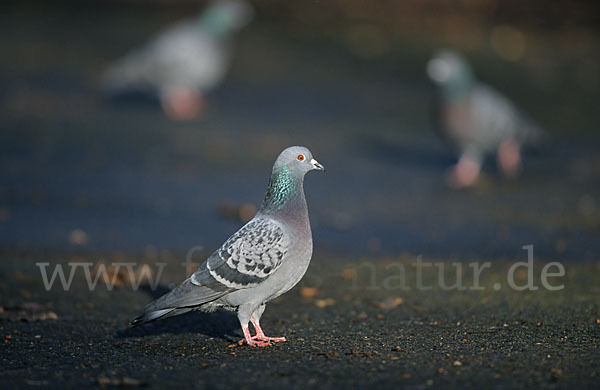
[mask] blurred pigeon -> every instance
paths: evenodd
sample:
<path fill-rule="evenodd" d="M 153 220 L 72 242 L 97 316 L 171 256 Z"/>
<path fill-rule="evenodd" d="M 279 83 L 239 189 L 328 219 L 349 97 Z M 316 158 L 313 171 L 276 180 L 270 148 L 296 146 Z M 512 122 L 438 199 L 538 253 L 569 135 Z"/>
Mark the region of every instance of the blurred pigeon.
<path fill-rule="evenodd" d="M 437 53 L 427 64 L 427 72 L 430 78 L 440 86 L 440 95 L 436 114 L 439 118 L 439 126 L 444 137 L 459 151 L 459 160 L 450 173 L 449 181 L 452 186 L 460 188 L 470 186 L 477 180 L 485 156 L 496 152 L 497 162 L 500 169 L 506 176 L 513 177 L 519 172 L 521 160 L 521 149 L 523 145 L 536 143 L 542 137 L 542 131 L 528 118 L 516 108 L 512 102 L 491 87 L 477 81 L 469 65 L 463 57 L 454 51 L 446 49 Z"/>
<path fill-rule="evenodd" d="M 233 235 L 199 267 L 195 273 L 170 292 L 145 307 L 143 314 L 132 322 L 132 326 L 194 310 L 212 311 L 219 307 L 236 311 L 245 337 L 240 343 L 246 342 L 251 346 L 267 346 L 272 341 L 285 341 L 284 337 L 269 337 L 264 334 L 259 323 L 267 302 L 286 292 L 298 283 L 307 269 L 312 255 L 312 236 L 303 186 L 304 176 L 310 170 L 325 170 L 312 156 L 311 152 L 305 147 L 294 146 L 284 150 L 275 161 L 267 192 L 261 207 L 256 216 Z M 250 321 L 253 325 L 257 335 L 251 337 L 248 325 Z"/>
<path fill-rule="evenodd" d="M 233 32 L 239 30 L 249 22 L 253 14 L 251 6 L 242 0 L 216 0 L 209 5 L 203 13 L 195 18 L 179 22 L 167 28 L 142 47 L 129 53 L 106 71 L 103 81 L 107 90 L 113 94 L 139 90 L 151 90 L 159 95 L 163 109 L 171 118 L 183 120 L 195 118 L 201 111 L 203 104 L 203 94 L 216 87 L 223 79 L 230 65 L 232 54 L 231 40 Z"/>

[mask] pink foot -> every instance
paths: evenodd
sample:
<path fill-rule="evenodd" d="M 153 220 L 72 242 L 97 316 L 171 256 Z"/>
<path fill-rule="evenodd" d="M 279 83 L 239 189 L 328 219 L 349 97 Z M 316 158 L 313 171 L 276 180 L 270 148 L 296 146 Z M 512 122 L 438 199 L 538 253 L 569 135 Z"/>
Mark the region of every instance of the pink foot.
<path fill-rule="evenodd" d="M 256 336 L 252 336 L 254 337 L 250 337 L 247 339 L 241 339 L 238 343 L 240 346 L 246 343 L 250 346 L 255 347 L 265 347 L 270 345 L 270 341 L 263 341 L 256 338 Z"/>
<path fill-rule="evenodd" d="M 497 161 L 500 168 L 504 175 L 511 178 L 516 176 L 519 173 L 521 160 L 520 151 L 520 147 L 515 141 L 507 140 L 502 142 L 498 148 L 497 153 Z"/>
<path fill-rule="evenodd" d="M 270 345 L 269 341 L 262 340 L 257 336 L 259 335 L 253 336 L 251 336 L 250 333 L 249 328 L 246 326 L 242 326 L 243 333 L 244 335 L 244 339 L 240 340 L 238 343 L 240 346 L 246 343 L 250 346 L 255 347 L 265 347 Z"/>
<path fill-rule="evenodd" d="M 474 184 L 479 175 L 480 171 L 480 164 L 468 158 L 462 157 L 456 165 L 452 169 L 449 175 L 448 180 L 448 184 L 452 187 L 457 189 L 468 187 Z"/>
<path fill-rule="evenodd" d="M 285 337 L 270 337 L 262 335 L 257 335 L 254 337 L 258 340 L 269 342 L 283 342 L 287 341 Z"/>
<path fill-rule="evenodd" d="M 178 120 L 190 120 L 195 118 L 201 114 L 204 108 L 204 102 L 202 94 L 196 91 L 189 89 L 181 88 L 169 92 L 161 97 L 161 102 L 163 110 L 171 119 Z"/>
<path fill-rule="evenodd" d="M 257 323 L 253 323 L 257 333 L 255 336 L 251 336 L 249 328 L 246 326 L 241 326 L 244 334 L 244 339 L 240 340 L 238 343 L 240 346 L 246 343 L 250 346 L 257 347 L 263 347 L 271 345 L 271 342 L 282 342 L 286 341 L 286 337 L 269 337 L 264 334 L 261 328 Z"/>
<path fill-rule="evenodd" d="M 258 322 L 256 322 L 252 321 L 253 325 L 254 326 L 256 331 L 256 335 L 255 337 L 259 340 L 270 342 L 283 342 L 287 341 L 285 337 L 270 337 L 265 335 L 263 331 Z"/>

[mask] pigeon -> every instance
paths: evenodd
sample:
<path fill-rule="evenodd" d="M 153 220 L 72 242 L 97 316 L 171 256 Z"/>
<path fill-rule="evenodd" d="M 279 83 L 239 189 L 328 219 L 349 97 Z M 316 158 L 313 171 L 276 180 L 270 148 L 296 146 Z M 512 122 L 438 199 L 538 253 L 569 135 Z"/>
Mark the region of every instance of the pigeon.
<path fill-rule="evenodd" d="M 250 5 L 242 0 L 218 0 L 209 4 L 205 11 L 195 18 L 178 22 L 167 28 L 143 46 L 133 51 L 117 62 L 106 71 L 103 78 L 104 87 L 112 96 L 134 91 L 147 91 L 158 94 L 164 112 L 173 119 L 182 120 L 193 119 L 202 112 L 204 94 L 218 86 L 224 78 L 230 66 L 232 54 L 232 33 L 247 25 L 254 14 Z"/>
<path fill-rule="evenodd" d="M 244 337 L 239 343 L 262 347 L 274 342 L 285 341 L 285 337 L 267 337 L 260 326 L 260 319 L 265 309 L 266 303 L 278 297 L 296 285 L 307 271 L 312 254 L 312 236 L 303 184 L 305 174 L 312 170 L 324 171 L 324 167 L 315 159 L 306 147 L 294 146 L 286 149 L 279 155 L 274 164 L 266 195 L 256 216 L 234 234 L 218 249 L 187 279 L 171 291 L 145 307 L 142 315 L 131 322 L 132 326 L 194 310 L 212 311 L 218 308 L 236 310 Z M 256 334 L 251 336 L 248 322 L 253 324 Z"/>
<path fill-rule="evenodd" d="M 537 143 L 543 135 L 543 131 L 524 114 L 519 111 L 512 102 L 490 86 L 477 81 L 470 66 L 464 58 L 455 51 L 445 49 L 438 52 L 427 64 L 427 74 L 440 88 L 435 112 L 442 135 L 458 151 L 459 161 L 451 170 L 448 179 L 450 185 L 459 188 L 471 186 L 477 180 L 485 157 L 496 152 L 498 167 L 505 176 L 514 177 L 519 173 L 521 162 L 521 150 L 524 145 Z"/>

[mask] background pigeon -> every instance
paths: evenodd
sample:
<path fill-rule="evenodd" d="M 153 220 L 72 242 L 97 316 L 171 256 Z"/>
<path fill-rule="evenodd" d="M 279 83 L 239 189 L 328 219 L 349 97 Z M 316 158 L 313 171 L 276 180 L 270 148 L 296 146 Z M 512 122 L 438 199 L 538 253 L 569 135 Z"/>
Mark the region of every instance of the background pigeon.
<path fill-rule="evenodd" d="M 210 4 L 203 13 L 195 18 L 177 23 L 162 32 L 144 46 L 133 51 L 108 69 L 104 76 L 105 87 L 114 94 L 132 90 L 152 90 L 158 92 L 164 112 L 174 119 L 192 119 L 201 112 L 203 104 L 203 94 L 214 88 L 221 82 L 230 66 L 232 50 L 231 45 L 232 33 L 246 25 L 252 17 L 253 11 L 249 4 L 241 0 L 219 0 Z"/>
<path fill-rule="evenodd" d="M 142 315 L 133 321 L 131 325 L 137 325 L 150 321 L 179 314 L 196 309 L 211 311 L 219 307 L 236 310 L 245 339 L 240 341 L 253 346 L 266 346 L 272 341 L 285 341 L 284 337 L 268 337 L 263 333 L 259 322 L 267 302 L 286 292 L 298 283 L 307 269 L 312 255 L 312 236 L 303 186 L 304 176 L 310 170 L 325 170 L 312 156 L 311 152 L 305 147 L 294 146 L 284 150 L 275 161 L 267 192 L 261 207 L 255 217 L 232 236 L 200 266 L 195 273 L 170 292 L 146 306 Z M 252 338 L 248 326 L 249 320 L 253 325 L 257 334 Z"/>
<path fill-rule="evenodd" d="M 519 172 L 521 160 L 521 148 L 524 144 L 536 142 L 542 136 L 542 131 L 514 106 L 512 102 L 491 87 L 477 81 L 469 65 L 463 57 L 454 51 L 446 49 L 437 53 L 427 64 L 427 72 L 430 78 L 440 86 L 440 96 L 435 110 L 439 121 L 438 125 L 444 137 L 457 149 L 460 156 L 458 162 L 449 174 L 449 184 L 458 188 L 472 185 L 478 177 L 485 156 L 496 152 L 498 166 L 506 176 L 513 177 Z"/>

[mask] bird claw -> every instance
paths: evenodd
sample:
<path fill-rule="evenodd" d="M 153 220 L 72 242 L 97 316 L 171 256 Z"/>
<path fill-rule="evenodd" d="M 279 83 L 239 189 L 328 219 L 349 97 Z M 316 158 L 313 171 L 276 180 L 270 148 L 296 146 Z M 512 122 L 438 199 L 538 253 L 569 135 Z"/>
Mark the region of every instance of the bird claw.
<path fill-rule="evenodd" d="M 248 339 L 241 339 L 238 343 L 240 346 L 246 343 L 250 346 L 257 347 L 263 347 L 271 345 L 271 342 L 282 342 L 286 341 L 286 337 L 270 337 L 262 335 L 256 335 L 258 336 L 253 336 Z"/>
<path fill-rule="evenodd" d="M 270 345 L 270 341 L 265 341 L 259 339 L 255 336 L 248 339 L 241 339 L 238 343 L 240 346 L 246 343 L 250 346 L 255 347 L 265 347 Z"/>
<path fill-rule="evenodd" d="M 263 336 L 260 340 L 272 342 L 283 342 L 287 341 L 285 337 L 273 337 Z"/>

